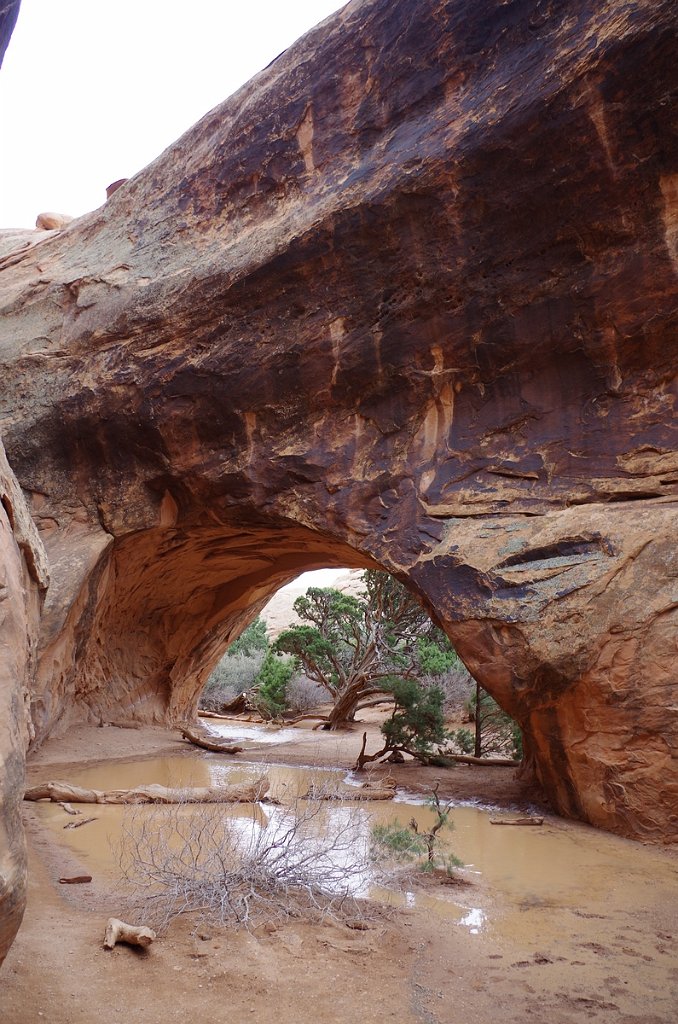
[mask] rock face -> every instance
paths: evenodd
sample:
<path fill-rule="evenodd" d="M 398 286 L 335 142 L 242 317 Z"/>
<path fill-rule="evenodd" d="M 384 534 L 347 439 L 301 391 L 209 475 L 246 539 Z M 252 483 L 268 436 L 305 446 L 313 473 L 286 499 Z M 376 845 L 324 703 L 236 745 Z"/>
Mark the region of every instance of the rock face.
<path fill-rule="evenodd" d="M 0 929 L 0 964 L 20 924 L 25 902 L 26 864 L 22 825 L 19 811 L 23 794 L 25 752 L 30 736 L 30 689 L 34 666 L 41 597 L 48 582 L 44 552 L 19 486 L 10 469 L 0 441 Z"/>
<path fill-rule="evenodd" d="M 40 624 L 40 659 L 33 679 L 32 720 L 37 740 L 76 717 L 177 721 L 191 714 L 203 683 L 226 645 L 279 586 L 301 571 L 324 566 L 385 567 L 411 586 L 452 638 L 473 674 L 521 722 L 536 770 L 557 809 L 631 836 L 669 839 L 678 836 L 676 665 L 676 500 L 678 461 L 672 423 L 678 226 L 678 164 L 669 91 L 676 76 L 674 0 L 474 2 L 368 0 L 350 4 L 295 45 L 91 214 L 52 234 L 10 232 L 0 243 L 3 381 L 0 421 L 7 452 L 48 552 L 52 578 Z"/>

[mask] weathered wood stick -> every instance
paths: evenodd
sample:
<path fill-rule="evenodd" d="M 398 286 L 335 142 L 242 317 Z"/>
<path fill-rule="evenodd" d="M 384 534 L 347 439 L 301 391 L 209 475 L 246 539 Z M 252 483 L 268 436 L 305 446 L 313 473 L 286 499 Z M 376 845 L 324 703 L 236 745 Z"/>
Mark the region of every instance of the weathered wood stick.
<path fill-rule="evenodd" d="M 543 817 L 524 817 L 522 818 L 510 818 L 490 819 L 490 823 L 494 825 L 533 826 L 543 825 L 544 819 Z"/>
<path fill-rule="evenodd" d="M 120 942 L 145 948 L 151 944 L 156 937 L 156 933 L 151 929 L 145 926 L 134 926 L 114 918 L 110 918 L 107 923 L 103 944 L 105 949 L 113 949 L 116 943 Z"/>
<path fill-rule="evenodd" d="M 76 809 L 72 807 L 70 803 L 63 801 L 59 801 L 59 804 L 66 813 L 70 815 L 78 815 L 82 813 L 81 811 Z"/>
<path fill-rule="evenodd" d="M 476 757 L 472 755 L 467 755 L 447 754 L 443 755 L 444 759 L 460 763 L 472 765 L 492 767 L 519 767 L 521 763 L 519 760 L 507 758 L 495 757 Z"/>
<path fill-rule="evenodd" d="M 155 804 L 202 803 L 251 803 L 260 801 L 267 794 L 269 782 L 266 776 L 262 776 L 249 783 L 228 786 L 185 788 L 172 788 L 154 784 L 123 790 L 101 791 L 82 788 L 60 781 L 49 782 L 27 790 L 24 795 L 24 800 L 35 801 L 46 799 L 60 804 L 64 799 L 75 803 L 98 804 Z M 78 825 L 87 823 L 83 820 Z"/>
<path fill-rule="evenodd" d="M 318 800 L 367 801 L 378 801 L 394 799 L 396 792 L 395 783 L 386 782 L 381 785 L 372 784 L 368 783 L 361 787 L 343 786 L 336 789 L 323 788 L 322 784 L 318 786 L 311 784 L 308 791 L 302 799 Z"/>
<path fill-rule="evenodd" d="M 92 881 L 92 875 L 78 875 L 80 876 L 64 877 L 59 877 L 59 884 L 84 884 L 88 883 Z"/>
<path fill-rule="evenodd" d="M 70 822 L 63 826 L 64 829 L 75 829 L 87 824 L 93 821 L 98 820 L 96 817 L 87 817 L 89 818 L 84 818 L 76 822 Z"/>
<path fill-rule="evenodd" d="M 210 751 L 227 754 L 236 754 L 244 749 L 240 746 L 230 744 L 223 740 L 209 736 L 205 733 L 186 726 L 180 730 L 183 738 L 197 746 Z"/>

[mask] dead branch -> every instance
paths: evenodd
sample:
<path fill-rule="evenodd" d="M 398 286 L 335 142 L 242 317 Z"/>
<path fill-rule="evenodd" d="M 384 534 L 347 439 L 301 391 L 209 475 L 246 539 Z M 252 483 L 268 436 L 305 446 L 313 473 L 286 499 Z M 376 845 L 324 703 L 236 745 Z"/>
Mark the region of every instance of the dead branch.
<path fill-rule="evenodd" d="M 62 827 L 69 830 L 79 828 L 91 822 L 98 820 L 96 817 L 87 817 L 75 822 L 70 822 Z"/>
<path fill-rule="evenodd" d="M 539 826 L 544 824 L 544 817 L 523 817 L 521 818 L 510 818 L 490 819 L 490 824 L 495 825 L 531 826 Z"/>
<path fill-rule="evenodd" d="M 141 809 L 129 808 L 123 820 L 119 861 L 131 909 L 160 933 L 180 913 L 198 913 L 204 922 L 251 928 L 265 921 L 283 921 L 301 914 L 319 919 L 358 920 L 370 911 L 367 902 L 357 897 L 363 891 L 369 846 L 362 812 L 353 807 L 335 818 L 328 829 L 324 802 L 295 798 L 294 804 L 263 813 L 253 805 L 249 822 L 246 815 L 235 820 L 210 806 Z"/>
<path fill-rule="evenodd" d="M 368 781 L 359 787 L 344 785 L 330 788 L 323 782 L 319 787 L 312 783 L 303 799 L 322 800 L 363 801 L 377 801 L 394 799 L 396 791 L 396 781 L 389 776 L 378 782 Z"/>
<path fill-rule="evenodd" d="M 388 743 L 380 750 L 373 754 L 369 755 L 365 754 L 367 739 L 367 732 L 363 732 L 362 745 L 353 771 L 362 771 L 365 765 L 375 761 L 386 755 L 391 749 Z"/>
<path fill-rule="evenodd" d="M 125 790 L 102 791 L 85 789 L 63 782 L 56 781 L 46 783 L 28 790 L 24 794 L 24 800 L 34 801 L 46 799 L 59 803 L 65 800 L 75 803 L 100 804 L 126 804 L 251 803 L 258 802 L 267 794 L 269 783 L 266 776 L 262 776 L 249 783 L 229 786 L 184 788 L 174 788 L 153 784 Z M 85 820 L 76 825 L 86 824 Z"/>
<path fill-rule="evenodd" d="M 82 813 L 80 810 L 75 809 L 68 803 L 64 801 L 60 801 L 59 804 L 66 813 L 70 815 L 78 815 Z"/>
<path fill-rule="evenodd" d="M 477 766 L 494 767 L 519 767 L 522 761 L 514 759 L 497 757 L 476 757 L 472 755 L 452 754 L 445 753 L 441 758 L 441 760 Z"/>
<path fill-rule="evenodd" d="M 182 737 L 191 743 L 199 747 L 209 751 L 227 754 L 235 754 L 241 752 L 243 748 L 211 736 L 190 726 L 186 726 L 181 729 Z"/>
<path fill-rule="evenodd" d="M 88 883 L 92 881 L 92 875 L 77 875 L 79 876 L 63 877 L 59 877 L 59 884 L 84 884 Z"/>
<path fill-rule="evenodd" d="M 114 918 L 110 918 L 107 923 L 104 940 L 104 948 L 110 950 L 119 942 L 144 948 L 148 947 L 156 937 L 156 933 L 150 928 L 143 926 L 134 926 Z"/>
<path fill-rule="evenodd" d="M 356 706 L 355 711 L 357 713 L 362 710 L 378 706 L 384 704 L 389 704 L 394 702 L 395 698 L 392 693 L 390 696 L 386 695 L 361 703 Z"/>

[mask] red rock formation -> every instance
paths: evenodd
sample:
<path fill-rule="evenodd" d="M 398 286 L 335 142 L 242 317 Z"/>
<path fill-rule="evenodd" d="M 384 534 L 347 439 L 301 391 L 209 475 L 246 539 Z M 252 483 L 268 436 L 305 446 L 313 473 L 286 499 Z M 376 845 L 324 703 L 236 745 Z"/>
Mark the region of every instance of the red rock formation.
<path fill-rule="evenodd" d="M 0 423 L 12 467 L 26 492 L 49 555 L 53 578 L 41 623 L 41 659 L 34 685 L 33 714 L 38 737 L 76 715 L 175 721 L 192 712 L 202 683 L 227 642 L 281 584 L 306 567 L 382 565 L 414 588 L 454 640 L 471 670 L 522 724 L 541 779 L 557 809 L 629 835 L 666 838 L 678 835 L 675 692 L 676 460 L 670 385 L 675 367 L 678 176 L 669 89 L 676 77 L 674 2 L 638 0 L 629 5 L 515 0 L 511 3 L 371 0 L 351 4 L 294 46 L 92 213 L 53 235 L 8 234 L 0 274 L 4 376 Z"/>
<path fill-rule="evenodd" d="M 0 964 L 20 924 L 25 902 L 26 864 L 20 809 L 23 792 L 25 752 L 30 736 L 30 690 L 34 669 L 41 596 L 48 582 L 44 552 L 19 486 L 10 469 L 0 441 L 0 722 L 2 726 L 0 733 Z"/>

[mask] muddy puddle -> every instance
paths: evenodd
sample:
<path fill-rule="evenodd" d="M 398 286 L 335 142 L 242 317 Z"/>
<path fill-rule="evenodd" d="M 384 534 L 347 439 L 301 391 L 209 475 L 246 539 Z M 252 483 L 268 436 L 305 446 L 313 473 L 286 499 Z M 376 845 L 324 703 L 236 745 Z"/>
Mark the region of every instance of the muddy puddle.
<path fill-rule="evenodd" d="M 221 738 L 237 743 L 242 742 L 248 745 L 275 745 L 291 743 L 299 739 L 307 738 L 308 732 L 297 728 L 291 727 L 248 725 L 240 723 L 233 724 L 221 722 L 213 718 L 202 722 L 209 732 Z"/>
<path fill-rule="evenodd" d="M 495 826 L 491 821 L 507 813 L 474 806 L 456 806 L 451 814 L 455 830 L 444 834 L 443 844 L 464 861 L 463 886 L 444 886 L 434 893 L 415 890 L 395 898 L 412 905 L 426 905 L 438 913 L 449 915 L 472 935 L 489 934 L 545 940 L 556 935 L 564 920 L 573 919 L 581 929 L 584 922 L 610 921 L 617 911 L 629 914 L 657 903 L 678 899 L 678 863 L 663 852 L 553 818 L 538 827 Z M 245 782 L 265 773 L 270 780 L 270 796 L 287 805 L 307 792 L 310 784 L 331 787 L 354 779 L 341 770 L 227 762 L 217 754 L 192 758 L 170 757 L 87 768 L 73 774 L 70 781 L 102 790 L 155 782 L 171 786 L 200 786 Z M 97 818 L 81 828 L 64 829 L 72 820 L 58 805 L 36 804 L 41 819 L 58 833 L 59 841 L 68 846 L 92 872 L 116 870 L 112 848 L 126 808 L 115 806 L 80 807 L 84 815 Z M 401 795 L 394 801 L 348 805 L 363 822 L 366 837 L 375 823 L 396 821 L 405 826 L 414 817 L 422 829 L 433 824 L 433 813 L 415 798 Z M 245 804 L 227 807 L 228 814 L 242 818 L 252 817 L 252 808 Z M 337 804 L 328 805 L 323 827 L 331 827 Z"/>
<path fill-rule="evenodd" d="M 469 940 L 485 965 L 480 971 L 488 983 L 508 969 L 514 986 L 535 1000 L 535 1019 L 561 1021 L 601 1018 L 632 1024 L 653 1024 L 678 1019 L 678 860 L 666 851 L 610 836 L 590 827 L 548 816 L 542 826 L 526 827 L 491 824 L 507 812 L 463 804 L 452 808 L 453 832 L 445 836 L 448 846 L 464 863 L 461 884 L 419 886 L 406 881 L 397 892 L 376 886 L 368 859 L 355 876 L 355 892 L 421 910 Z M 107 764 L 70 774 L 69 781 L 96 788 L 120 788 L 154 782 L 172 786 L 209 785 L 246 781 L 266 773 L 270 782 L 270 795 L 283 805 L 220 806 L 216 813 L 232 815 L 238 828 L 273 827 L 310 785 L 332 786 L 355 780 L 341 770 L 227 761 L 218 753 Z M 80 805 L 82 815 L 97 818 L 80 828 L 64 829 L 73 820 L 57 805 L 42 803 L 31 805 L 57 841 L 74 853 L 74 864 L 98 878 L 116 879 L 118 870 L 114 847 L 130 807 Z M 401 792 L 395 801 L 355 804 L 327 803 L 317 819 L 324 830 L 342 826 L 348 813 L 360 822 L 356 841 L 366 846 L 375 823 L 396 820 L 405 826 L 414 817 L 423 829 L 432 824 L 432 812 L 417 798 Z M 132 813 L 169 813 L 171 809 L 136 807 Z M 567 1012 L 564 1017 L 539 1016 L 548 1009 Z"/>

